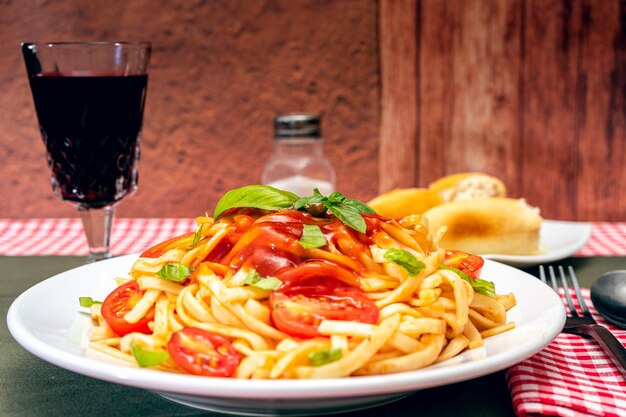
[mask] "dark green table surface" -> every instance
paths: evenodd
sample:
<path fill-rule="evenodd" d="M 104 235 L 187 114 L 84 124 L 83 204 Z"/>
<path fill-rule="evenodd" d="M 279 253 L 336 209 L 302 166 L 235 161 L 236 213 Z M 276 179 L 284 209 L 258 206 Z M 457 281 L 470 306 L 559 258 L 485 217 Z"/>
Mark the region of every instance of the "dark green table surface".
<path fill-rule="evenodd" d="M 150 392 L 89 378 L 57 367 L 41 360 L 29 353 L 16 343 L 9 333 L 5 319 L 0 321 L 0 416 L 85 416 L 89 417 L 108 416 L 181 416 L 220 415 L 176 404 Z M 514 416 L 504 372 L 498 372 L 484 377 L 460 383 L 419 391 L 408 397 L 390 404 L 366 410 L 345 414 L 352 417 L 369 416 L 421 416 Z M 0 257 L 0 315 L 5 318 L 9 307 L 20 293 L 48 277 L 83 264 L 84 257 Z M 573 265 L 583 286 L 589 287 L 597 276 L 606 271 L 614 269 L 626 269 L 626 257 L 598 257 L 594 258 L 573 258 L 561 261 L 563 265 Z M 537 267 L 525 269 L 533 275 L 537 275 Z"/>

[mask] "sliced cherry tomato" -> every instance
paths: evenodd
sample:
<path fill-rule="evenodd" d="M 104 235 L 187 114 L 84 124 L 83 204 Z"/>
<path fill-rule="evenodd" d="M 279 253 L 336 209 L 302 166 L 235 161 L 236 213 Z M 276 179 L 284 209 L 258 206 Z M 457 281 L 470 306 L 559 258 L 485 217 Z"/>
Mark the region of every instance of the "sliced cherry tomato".
<path fill-rule="evenodd" d="M 378 307 L 372 300 L 368 299 L 360 289 L 348 286 L 339 281 L 332 279 L 316 279 L 311 285 L 293 286 L 286 289 L 274 291 L 270 296 L 271 316 L 276 327 L 282 331 L 294 337 L 307 338 L 319 336 L 318 329 L 319 325 L 323 319 L 354 321 L 365 323 L 374 323 L 378 322 L 379 312 Z"/>
<path fill-rule="evenodd" d="M 102 316 L 111 329 L 119 336 L 123 336 L 129 333 L 136 332 L 147 334 L 151 333 L 148 323 L 154 320 L 154 308 L 151 309 L 146 316 L 136 323 L 129 323 L 123 318 L 139 301 L 142 297 L 144 292 L 140 289 L 139 285 L 136 281 L 132 280 L 118 287 L 109 294 L 103 302 L 101 309 Z"/>
<path fill-rule="evenodd" d="M 469 254 L 465 252 L 457 250 L 446 250 L 446 252 L 444 264 L 451 267 L 458 269 L 464 272 L 472 278 L 478 278 L 484 264 L 484 259 L 480 256 Z"/>
<path fill-rule="evenodd" d="M 283 288 L 295 285 L 305 285 L 306 282 L 314 279 L 318 280 L 335 279 L 343 282 L 348 285 L 358 287 L 359 283 L 357 275 L 335 264 L 323 261 L 310 261 L 276 275 L 283 283 Z"/>
<path fill-rule="evenodd" d="M 238 366 L 240 358 L 228 339 L 222 336 L 196 328 L 189 327 L 178 331 L 172 335 L 167 347 L 168 352 L 175 363 L 186 372 L 196 375 L 220 377 L 228 377 L 232 375 Z"/>
<path fill-rule="evenodd" d="M 171 247 L 175 246 L 178 242 L 188 238 L 195 234 L 191 232 L 167 240 L 156 245 L 144 251 L 139 257 L 152 258 L 156 258 L 160 256 L 164 253 Z"/>

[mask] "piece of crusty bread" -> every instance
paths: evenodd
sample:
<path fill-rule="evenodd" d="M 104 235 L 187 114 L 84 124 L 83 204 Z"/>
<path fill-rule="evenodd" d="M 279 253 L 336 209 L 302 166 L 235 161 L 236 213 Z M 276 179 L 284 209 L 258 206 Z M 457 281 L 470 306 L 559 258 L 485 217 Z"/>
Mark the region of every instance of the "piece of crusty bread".
<path fill-rule="evenodd" d="M 436 233 L 440 228 L 446 226 L 447 230 L 439 242 L 439 246 L 448 249 L 456 249 L 475 254 L 491 254 L 530 255 L 541 253 L 539 237 L 542 219 L 538 208 L 532 207 L 523 199 L 499 198 L 480 198 L 471 200 L 446 202 L 426 211 L 423 216 L 427 218 L 431 233 Z"/>
<path fill-rule="evenodd" d="M 507 192 L 505 184 L 498 178 L 484 173 L 476 172 L 468 172 L 454 174 L 443 177 L 435 181 L 429 185 L 429 189 L 438 193 L 444 202 L 455 201 L 472 200 L 478 198 L 507 197 Z"/>

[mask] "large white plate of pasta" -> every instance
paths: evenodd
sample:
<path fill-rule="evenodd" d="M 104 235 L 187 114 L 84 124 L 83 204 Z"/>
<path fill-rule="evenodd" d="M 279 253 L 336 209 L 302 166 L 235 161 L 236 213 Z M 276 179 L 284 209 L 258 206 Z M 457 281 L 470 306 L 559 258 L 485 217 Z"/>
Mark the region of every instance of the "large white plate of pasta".
<path fill-rule="evenodd" d="M 78 306 L 78 297 L 88 294 L 96 298 L 105 296 L 115 285 L 111 277 L 126 273 L 137 257 L 132 255 L 88 265 L 62 273 L 42 282 L 21 295 L 12 305 L 8 315 L 8 322 L 11 333 L 22 346 L 37 356 L 53 364 L 78 373 L 103 380 L 160 392 L 171 398 L 193 405 L 223 412 L 234 411 L 245 412 L 248 408 L 263 413 L 310 410 L 311 414 L 319 414 L 325 411 L 339 411 L 375 405 L 410 392 L 475 378 L 503 369 L 521 361 L 543 348 L 558 334 L 564 322 L 564 307 L 552 290 L 530 275 L 511 267 L 487 260 L 482 275 L 493 280 L 498 290 L 515 292 L 518 303 L 509 313 L 510 319 L 516 321 L 516 328 L 505 333 L 486 339 L 483 348 L 467 351 L 447 361 L 420 370 L 379 376 L 341 378 L 326 380 L 247 380 L 199 377 L 134 368 L 86 357 L 79 330 L 88 319 Z"/>
<path fill-rule="evenodd" d="M 317 195 L 301 201 L 295 196 L 261 188 L 264 198 L 262 207 L 249 198 L 249 190 L 235 195 L 228 204 L 218 204 L 213 218 L 199 217 L 197 231 L 173 238 L 138 255 L 125 256 L 76 268 L 43 281 L 16 298 L 8 313 L 8 326 L 15 339 L 30 352 L 56 365 L 87 376 L 155 391 L 171 400 L 207 410 L 248 415 L 319 415 L 368 407 L 398 399 L 414 391 L 475 378 L 511 366 L 543 348 L 560 332 L 565 320 L 564 306 L 556 294 L 534 277 L 506 265 L 438 247 L 437 240 L 418 219 L 407 218 L 398 222 L 377 215 L 361 204 L 337 194 L 330 199 Z"/>

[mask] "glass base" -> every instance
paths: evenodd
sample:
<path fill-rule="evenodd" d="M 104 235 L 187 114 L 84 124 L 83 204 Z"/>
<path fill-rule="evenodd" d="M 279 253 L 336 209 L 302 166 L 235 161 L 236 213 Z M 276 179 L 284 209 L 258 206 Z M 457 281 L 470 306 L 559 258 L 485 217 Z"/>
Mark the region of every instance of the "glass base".
<path fill-rule="evenodd" d="M 78 211 L 83 225 L 89 249 L 89 253 L 87 262 L 91 263 L 112 257 L 109 250 L 111 229 L 115 211 L 114 207 L 110 206 L 99 209 L 84 208 L 79 206 Z"/>
<path fill-rule="evenodd" d="M 111 258 L 113 256 L 108 252 L 90 252 L 87 258 L 86 263 L 91 263 Z"/>

